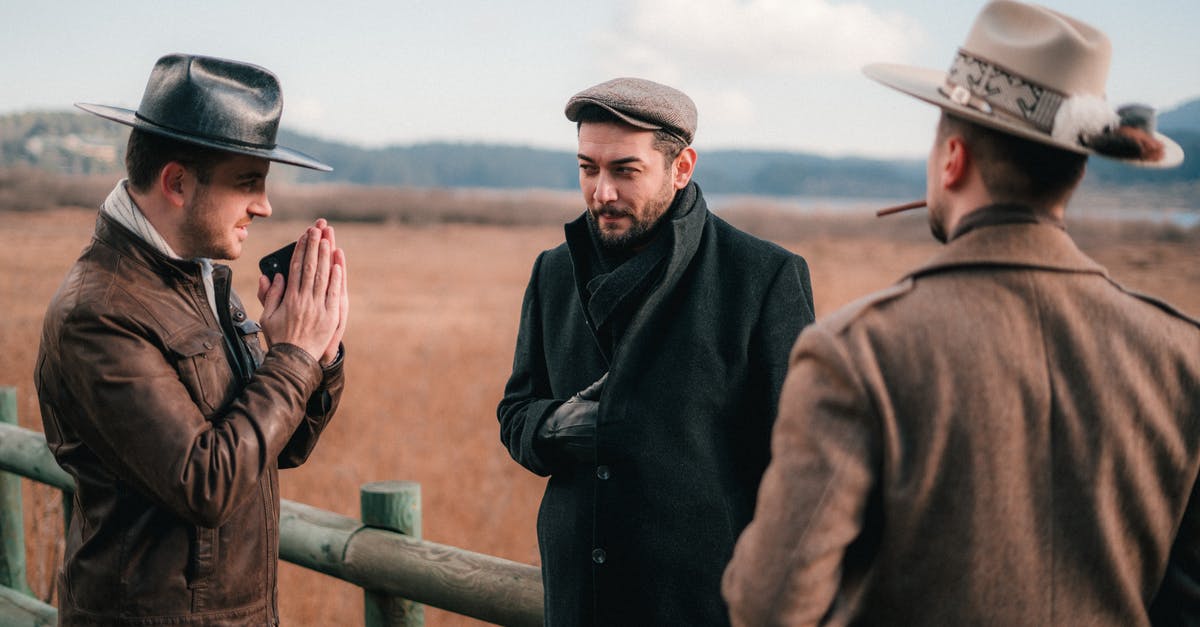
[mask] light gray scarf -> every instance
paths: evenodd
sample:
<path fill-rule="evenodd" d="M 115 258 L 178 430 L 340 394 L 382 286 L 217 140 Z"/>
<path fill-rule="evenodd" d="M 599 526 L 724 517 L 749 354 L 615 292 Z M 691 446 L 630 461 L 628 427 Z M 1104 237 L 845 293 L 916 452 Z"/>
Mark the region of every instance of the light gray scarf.
<path fill-rule="evenodd" d="M 160 253 L 171 259 L 182 260 L 137 206 L 126 189 L 127 179 L 121 179 L 101 206 L 101 211 L 123 226 L 131 231 Z M 196 258 L 192 260 L 200 265 L 207 298 L 215 319 L 220 320 L 217 310 L 213 280 L 213 262 L 207 258 Z"/>

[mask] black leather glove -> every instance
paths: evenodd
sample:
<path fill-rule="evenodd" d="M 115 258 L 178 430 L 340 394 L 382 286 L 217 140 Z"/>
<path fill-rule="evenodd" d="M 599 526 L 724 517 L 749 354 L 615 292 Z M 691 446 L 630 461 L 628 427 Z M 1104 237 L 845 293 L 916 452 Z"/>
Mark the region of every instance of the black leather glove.
<path fill-rule="evenodd" d="M 540 447 L 546 450 L 564 454 L 571 460 L 584 463 L 595 463 L 595 453 L 596 424 L 599 408 L 599 399 L 607 377 L 607 372 L 601 378 L 570 398 L 557 408 L 539 425 L 535 435 Z"/>

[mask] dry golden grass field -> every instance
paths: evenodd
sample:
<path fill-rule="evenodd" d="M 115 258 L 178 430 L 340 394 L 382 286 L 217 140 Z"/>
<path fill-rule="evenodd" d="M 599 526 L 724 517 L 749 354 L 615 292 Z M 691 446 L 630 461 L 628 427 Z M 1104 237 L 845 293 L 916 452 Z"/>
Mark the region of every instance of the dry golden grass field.
<path fill-rule="evenodd" d="M 499 442 L 495 408 L 510 368 L 521 299 L 535 254 L 562 241 L 562 228 L 551 221 L 503 226 L 461 222 L 417 224 L 386 221 L 337 223 L 339 242 L 348 252 L 353 313 L 346 337 L 348 383 L 342 408 L 306 467 L 282 473 L 283 497 L 357 517 L 359 485 L 389 478 L 419 481 L 423 490 L 424 536 L 430 540 L 531 564 L 538 562 L 534 525 L 544 482 L 513 463 Z M 789 216 L 767 210 L 738 208 L 725 215 L 733 222 L 805 256 L 811 265 L 818 316 L 887 284 L 937 250 L 918 212 L 880 222 L 867 217 Z M 0 212 L 0 304 L 0 384 L 18 387 L 21 424 L 41 430 L 31 378 L 43 310 L 68 266 L 88 240 L 96 214 L 93 210 L 65 209 L 35 212 Z M 1192 315 L 1200 314 L 1200 232 L 1170 227 L 1087 221 L 1070 226 L 1082 246 L 1127 285 L 1165 298 Z M 360 589 L 284 563 L 280 582 L 282 618 L 285 625 L 355 625 L 363 621 Z M 52 578 L 61 554 L 61 505 L 53 491 L 24 481 L 30 584 L 37 596 L 57 605 Z M 286 219 L 287 205 L 276 199 L 276 217 L 253 225 L 243 258 L 233 263 L 238 288 L 254 314 L 255 259 L 299 233 L 303 222 Z M 468 619 L 427 609 L 429 625 L 477 625 Z"/>

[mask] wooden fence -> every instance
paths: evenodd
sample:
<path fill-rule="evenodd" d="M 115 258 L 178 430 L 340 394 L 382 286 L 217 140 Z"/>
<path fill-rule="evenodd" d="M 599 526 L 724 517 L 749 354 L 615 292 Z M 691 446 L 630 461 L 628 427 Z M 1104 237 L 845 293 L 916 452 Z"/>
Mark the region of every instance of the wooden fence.
<path fill-rule="evenodd" d="M 391 481 L 366 484 L 360 489 L 362 521 L 289 500 L 281 502 L 280 558 L 363 587 L 366 627 L 410 627 L 424 624 L 422 603 L 489 622 L 520 627 L 542 625 L 542 582 L 538 568 L 421 539 L 419 483 Z M 0 624 L 11 627 L 56 625 L 57 609 L 30 596 L 26 581 L 21 486 L 17 475 L 61 489 L 68 518 L 75 481 L 57 465 L 41 433 L 17 427 L 15 389 L 0 387 Z"/>

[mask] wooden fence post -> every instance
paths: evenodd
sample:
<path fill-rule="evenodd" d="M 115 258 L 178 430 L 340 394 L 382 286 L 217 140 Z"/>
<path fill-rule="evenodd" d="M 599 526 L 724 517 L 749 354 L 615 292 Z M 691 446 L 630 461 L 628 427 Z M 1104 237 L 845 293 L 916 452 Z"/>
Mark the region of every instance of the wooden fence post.
<path fill-rule="evenodd" d="M 0 472 L 0 584 L 24 593 L 30 594 L 26 579 L 24 532 L 23 529 L 23 507 L 20 477 L 6 472 Z M 12 387 L 0 387 L 0 423 L 17 425 L 17 390 Z"/>
<path fill-rule="evenodd" d="M 422 531 L 419 483 L 408 481 L 380 481 L 363 485 L 360 490 L 360 504 L 362 520 L 366 526 L 385 529 L 420 539 Z M 364 589 L 366 627 L 424 627 L 424 606 L 409 600 Z"/>

